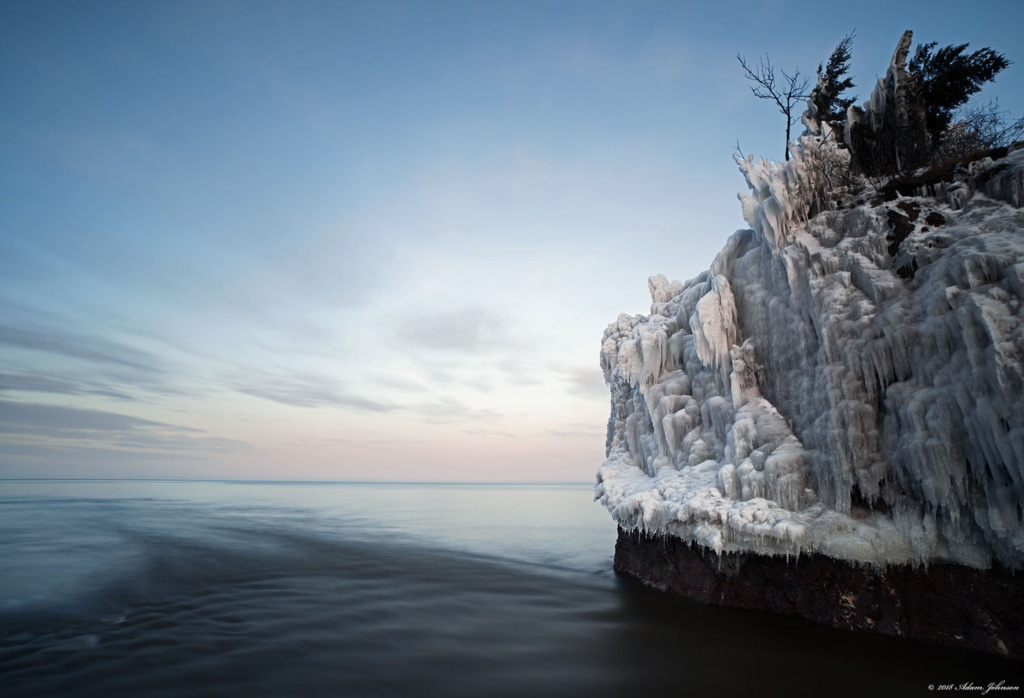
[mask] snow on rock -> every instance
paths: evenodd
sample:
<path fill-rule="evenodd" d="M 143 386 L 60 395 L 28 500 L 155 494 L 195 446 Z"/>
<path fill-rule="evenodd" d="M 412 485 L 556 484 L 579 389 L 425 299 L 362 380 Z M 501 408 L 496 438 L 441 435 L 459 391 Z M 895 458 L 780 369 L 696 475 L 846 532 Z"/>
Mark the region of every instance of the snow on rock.
<path fill-rule="evenodd" d="M 612 395 L 605 461 L 598 471 L 595 495 L 623 528 L 673 535 L 715 550 L 791 555 L 810 550 L 845 560 L 875 564 L 949 561 L 985 569 L 995 561 L 1017 570 L 1024 562 L 1024 307 L 1024 211 L 1019 210 L 1024 150 L 986 166 L 998 171 L 962 197 L 914 198 L 836 208 L 820 178 L 822 158 L 844 157 L 822 137 L 805 136 L 787 164 L 738 160 L 752 194 L 739 196 L 750 229 L 736 231 L 707 272 L 682 285 L 658 275 L 648 281 L 653 300 L 651 316 L 620 316 L 604 333 L 600 362 Z M 987 182 L 1006 195 L 995 201 Z"/>

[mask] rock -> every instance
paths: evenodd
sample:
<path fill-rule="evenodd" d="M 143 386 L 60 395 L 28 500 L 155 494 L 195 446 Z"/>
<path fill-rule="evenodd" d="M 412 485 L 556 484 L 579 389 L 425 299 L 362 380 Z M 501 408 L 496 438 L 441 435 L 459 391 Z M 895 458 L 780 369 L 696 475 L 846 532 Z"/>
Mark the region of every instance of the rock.
<path fill-rule="evenodd" d="M 620 527 L 614 561 L 615 570 L 635 578 L 648 586 L 709 604 L 795 616 L 840 629 L 866 631 L 987 652 L 1024 660 L 1024 577 L 996 568 L 984 571 L 958 565 L 940 564 L 924 566 L 893 565 L 883 569 L 867 565 L 857 565 L 818 554 L 789 557 L 739 553 L 716 554 L 701 546 L 669 536 L 624 531 Z"/>

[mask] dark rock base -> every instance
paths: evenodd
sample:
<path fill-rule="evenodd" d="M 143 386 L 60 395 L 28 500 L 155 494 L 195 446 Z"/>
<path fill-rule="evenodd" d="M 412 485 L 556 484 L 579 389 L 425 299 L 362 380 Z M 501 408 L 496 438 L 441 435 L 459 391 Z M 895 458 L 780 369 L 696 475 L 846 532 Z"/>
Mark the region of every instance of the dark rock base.
<path fill-rule="evenodd" d="M 619 529 L 614 561 L 614 570 L 631 576 L 651 587 L 711 604 L 797 616 L 840 629 L 863 630 L 993 653 L 1024 660 L 1024 573 L 1015 574 L 996 569 L 983 571 L 956 565 L 932 565 L 928 567 L 891 566 L 883 570 L 856 565 L 821 555 L 801 555 L 799 559 L 734 553 L 719 555 L 696 544 L 692 545 L 671 536 L 655 536 Z"/>

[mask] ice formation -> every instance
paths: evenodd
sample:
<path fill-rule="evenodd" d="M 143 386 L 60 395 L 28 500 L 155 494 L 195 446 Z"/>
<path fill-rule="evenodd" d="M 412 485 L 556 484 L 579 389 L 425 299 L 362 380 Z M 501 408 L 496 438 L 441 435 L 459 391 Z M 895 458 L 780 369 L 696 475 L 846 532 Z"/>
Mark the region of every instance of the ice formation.
<path fill-rule="evenodd" d="M 624 529 L 669 534 L 716 550 L 795 556 L 804 550 L 870 564 L 954 562 L 984 569 L 997 563 L 1018 570 L 1024 562 L 1024 307 L 1024 149 L 974 163 L 960 181 L 888 202 L 830 199 L 822 159 L 849 157 L 826 138 L 809 132 L 786 164 L 738 160 L 752 194 L 740 196 L 748 229 L 735 232 L 706 272 L 684 284 L 656 275 L 649 280 L 652 302 L 650 316 L 620 316 L 604 333 L 600 362 L 612 394 L 606 459 L 598 471 L 595 495 Z"/>

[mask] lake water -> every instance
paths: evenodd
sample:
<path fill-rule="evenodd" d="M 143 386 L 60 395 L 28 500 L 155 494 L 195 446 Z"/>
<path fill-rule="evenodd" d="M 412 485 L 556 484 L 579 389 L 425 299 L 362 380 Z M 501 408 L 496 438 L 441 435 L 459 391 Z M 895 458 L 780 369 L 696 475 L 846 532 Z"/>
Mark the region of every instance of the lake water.
<path fill-rule="evenodd" d="M 747 695 L 924 695 L 929 685 L 1021 683 L 1024 666 L 992 657 L 864 634 L 845 633 L 766 614 L 711 607 L 651 592 L 611 572 L 616 527 L 585 485 L 471 485 L 103 481 L 0 481 L 0 695 L 255 696 L 631 696 L 654 690 L 668 696 Z"/>

